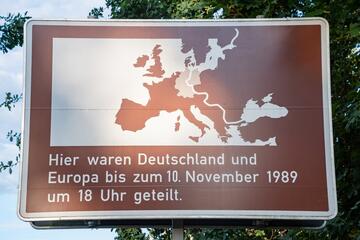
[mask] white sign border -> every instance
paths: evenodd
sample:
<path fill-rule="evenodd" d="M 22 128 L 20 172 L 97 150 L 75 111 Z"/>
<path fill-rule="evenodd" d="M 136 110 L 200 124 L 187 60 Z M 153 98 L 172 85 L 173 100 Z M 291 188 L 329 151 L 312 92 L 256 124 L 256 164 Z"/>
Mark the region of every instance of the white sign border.
<path fill-rule="evenodd" d="M 20 164 L 21 173 L 20 176 L 20 184 L 18 194 L 18 217 L 24 221 L 46 221 L 69 220 L 96 220 L 131 219 L 213 219 L 217 218 L 226 219 L 274 219 L 309 220 L 328 220 L 334 218 L 337 213 L 337 203 L 334 156 L 331 104 L 330 67 L 329 40 L 329 24 L 324 18 L 297 18 L 269 19 L 261 18 L 259 19 L 235 19 L 213 20 L 96 20 L 92 19 L 80 20 L 64 19 L 60 20 L 51 20 L 31 19 L 27 21 L 24 27 L 24 78 L 23 95 L 24 97 L 22 123 L 22 156 Z M 87 211 L 46 212 L 26 213 L 26 200 L 27 190 L 28 168 L 29 135 L 30 119 L 30 102 L 31 86 L 32 28 L 35 25 L 76 26 L 195 26 L 270 26 L 293 25 L 321 25 L 321 31 L 322 77 L 323 95 L 324 137 L 325 149 L 328 201 L 329 211 L 287 211 L 265 210 L 151 210 Z"/>

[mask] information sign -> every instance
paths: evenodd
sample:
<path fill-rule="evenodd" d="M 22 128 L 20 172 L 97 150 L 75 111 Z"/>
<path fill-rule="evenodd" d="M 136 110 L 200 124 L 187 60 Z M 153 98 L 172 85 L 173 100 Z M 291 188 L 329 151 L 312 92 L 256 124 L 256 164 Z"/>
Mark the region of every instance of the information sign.
<path fill-rule="evenodd" d="M 31 20 L 26 23 L 25 51 L 26 55 L 21 187 L 19 197 L 19 216 L 26 221 L 141 219 L 270 219 L 325 220 L 333 218 L 337 211 L 332 140 L 329 59 L 329 29 L 325 19 L 312 18 L 308 19 L 269 19 L 205 21 L 195 20 L 114 20 L 59 21 Z"/>

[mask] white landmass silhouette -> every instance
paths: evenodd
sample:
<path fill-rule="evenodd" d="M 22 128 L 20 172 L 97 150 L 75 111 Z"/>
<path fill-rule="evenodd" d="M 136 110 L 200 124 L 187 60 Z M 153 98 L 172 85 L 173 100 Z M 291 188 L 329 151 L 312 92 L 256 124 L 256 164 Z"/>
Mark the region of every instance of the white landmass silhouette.
<path fill-rule="evenodd" d="M 222 72 L 219 63 L 226 64 L 233 59 L 227 55 L 236 51 L 239 31 L 234 28 L 234 34 L 224 46 L 220 46 L 217 38 L 208 39 L 209 51 L 205 52 L 201 62 L 195 62 L 202 57 L 195 56 L 195 49 L 184 50 L 184 40 L 180 38 L 142 39 L 56 38 L 53 41 L 53 65 L 51 127 L 51 146 L 211 146 L 248 146 L 277 145 L 277 136 L 256 136 L 250 140 L 241 135 L 249 126 L 256 131 L 258 120 L 266 118 L 273 122 L 280 118 L 286 118 L 288 111 L 285 107 L 276 105 L 271 98 L 279 94 L 275 89 L 270 89 L 261 98 L 251 97 L 238 105 L 239 116 L 230 115 L 226 107 L 216 101 L 221 98 L 220 94 L 208 102 L 211 93 L 199 89 L 211 89 L 204 75 L 211 75 L 213 71 Z M 132 129 L 120 123 L 114 125 L 114 118 L 122 110 L 127 110 L 123 116 L 131 123 L 144 113 L 156 110 L 157 113 L 143 120 L 143 127 Z M 171 100 L 161 97 L 169 91 L 173 92 L 171 96 L 187 103 L 186 108 L 162 109 Z M 125 102 L 130 102 L 140 108 L 133 116 L 131 108 L 121 108 Z M 139 56 L 147 60 L 139 67 L 133 67 Z M 216 119 L 210 115 L 204 109 L 216 110 Z M 159 100 L 157 105 L 149 105 L 155 95 Z M 156 62 L 161 62 L 161 67 L 150 72 Z M 164 85 L 169 86 L 154 94 L 153 90 Z M 226 85 L 226 79 L 220 78 L 216 81 L 223 81 Z M 99 59 L 109 59 L 105 62 L 99 62 Z"/>
<path fill-rule="evenodd" d="M 265 141 L 257 139 L 253 142 L 246 141 L 241 137 L 240 128 L 245 127 L 261 118 L 266 117 L 274 119 L 287 116 L 288 111 L 285 107 L 281 107 L 271 102 L 273 93 L 272 92 L 262 98 L 263 105 L 259 105 L 257 100 L 249 99 L 246 104 L 242 114 L 238 120 L 229 122 L 226 118 L 226 109 L 218 103 L 208 103 L 209 95 L 206 91 L 202 92 L 196 90 L 195 86 L 202 84 L 206 84 L 206 80 L 201 80 L 200 74 L 206 71 L 217 70 L 219 61 L 226 61 L 225 50 L 231 50 L 237 47 L 234 43 L 239 35 L 239 31 L 235 28 L 235 34 L 230 43 L 222 47 L 218 43 L 218 39 L 214 38 L 208 39 L 208 45 L 211 49 L 206 53 L 205 61 L 199 64 L 196 61 L 194 50 L 192 49 L 183 55 L 184 70 L 180 71 L 175 81 L 175 87 L 177 90 L 177 96 L 184 98 L 192 98 L 195 96 L 204 96 L 203 103 L 209 107 L 215 107 L 222 111 L 222 120 L 227 126 L 226 135 L 214 134 L 214 125 L 211 119 L 203 114 L 196 105 L 191 106 L 190 112 L 196 120 L 204 124 L 201 134 L 189 136 L 194 142 L 206 144 L 207 141 L 213 141 L 214 137 L 219 139 L 219 144 L 257 145 L 269 145 L 273 146 L 277 145 L 276 141 L 276 137 L 271 137 Z M 143 74 L 143 76 L 150 76 L 157 79 L 152 83 L 158 83 L 162 81 L 168 81 L 172 78 L 162 78 L 163 76 L 156 75 L 154 71 L 156 64 L 158 64 L 157 72 L 165 72 L 161 67 L 159 50 L 161 46 L 157 45 L 153 50 L 151 58 L 156 59 L 156 57 L 158 62 L 148 68 L 148 63 L 143 64 L 149 73 L 150 69 L 152 73 Z M 137 67 L 142 65 L 140 57 L 135 66 Z M 176 131 L 179 131 L 180 122 L 177 121 Z M 143 58 L 150 59 L 148 55 L 143 55 Z M 150 98 L 148 103 L 142 106 L 146 107 L 150 102 Z M 142 131 L 137 129 L 135 132 Z M 153 52 L 156 48 L 157 52 Z M 209 137 L 213 140 L 208 140 Z"/>

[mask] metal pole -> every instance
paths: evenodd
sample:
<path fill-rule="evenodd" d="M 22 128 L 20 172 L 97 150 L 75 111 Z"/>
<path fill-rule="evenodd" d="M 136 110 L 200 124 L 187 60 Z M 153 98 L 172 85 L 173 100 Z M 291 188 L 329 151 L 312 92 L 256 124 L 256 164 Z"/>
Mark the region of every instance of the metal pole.
<path fill-rule="evenodd" d="M 184 235 L 183 220 L 181 219 L 173 219 L 172 222 L 172 240 L 184 240 Z"/>

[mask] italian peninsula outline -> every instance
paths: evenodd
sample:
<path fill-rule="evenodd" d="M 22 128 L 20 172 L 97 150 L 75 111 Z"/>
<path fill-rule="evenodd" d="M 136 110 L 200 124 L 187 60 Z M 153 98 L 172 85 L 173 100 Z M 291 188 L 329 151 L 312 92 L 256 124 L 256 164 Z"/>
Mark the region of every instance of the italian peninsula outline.
<path fill-rule="evenodd" d="M 263 117 L 274 118 L 281 118 L 287 116 L 288 112 L 286 108 L 271 103 L 273 93 L 270 93 L 261 100 L 263 104 L 259 104 L 257 100 L 251 99 L 248 100 L 240 116 L 236 119 L 228 119 L 226 109 L 218 103 L 213 103 L 209 101 L 209 93 L 205 91 L 200 91 L 197 87 L 206 83 L 206 79 L 201 78 L 202 73 L 208 71 L 212 71 L 218 68 L 219 61 L 226 61 L 226 52 L 232 50 L 237 47 L 235 43 L 239 35 L 239 30 L 235 28 L 234 35 L 226 46 L 219 46 L 217 37 L 208 39 L 208 44 L 209 50 L 206 54 L 204 62 L 197 63 L 193 47 L 185 53 L 183 62 L 185 70 L 173 72 L 170 77 L 164 77 L 164 71 L 161 59 L 161 54 L 163 50 L 160 44 L 154 46 L 150 55 L 144 54 L 138 57 L 133 65 L 134 68 L 146 70 L 142 77 L 149 77 L 158 80 L 142 84 L 148 90 L 150 98 L 145 106 L 141 104 L 126 98 L 122 100 L 120 108 L 117 113 L 115 123 L 121 126 L 122 130 L 135 132 L 140 131 L 146 127 L 146 122 L 150 119 L 159 116 L 161 111 L 165 111 L 171 113 L 180 110 L 185 118 L 189 122 L 198 128 L 200 133 L 188 136 L 194 143 L 198 143 L 211 129 L 215 130 L 219 138 L 224 145 L 235 140 L 241 143 L 240 145 L 266 145 L 277 146 L 276 137 L 271 137 L 264 141 L 258 139 L 253 142 L 247 141 L 242 138 L 240 133 L 240 129 L 254 123 L 258 119 Z M 174 125 L 174 131 L 181 131 L 179 115 Z M 208 118 L 213 124 L 203 120 Z"/>

